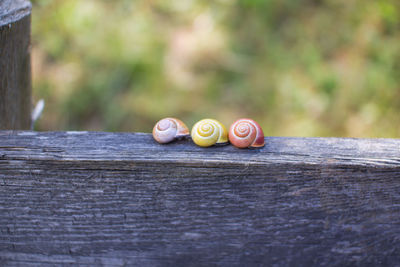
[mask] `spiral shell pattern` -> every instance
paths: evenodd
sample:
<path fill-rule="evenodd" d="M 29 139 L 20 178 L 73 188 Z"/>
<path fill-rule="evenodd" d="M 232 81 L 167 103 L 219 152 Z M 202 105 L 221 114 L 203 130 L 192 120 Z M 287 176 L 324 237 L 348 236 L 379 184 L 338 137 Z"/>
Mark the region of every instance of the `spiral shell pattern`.
<path fill-rule="evenodd" d="M 165 118 L 156 123 L 156 124 L 153 129 L 153 136 L 156 141 L 160 143 L 168 143 L 172 141 L 181 137 L 189 135 L 189 131 L 187 127 L 181 120 L 174 118 Z"/>
<path fill-rule="evenodd" d="M 226 128 L 223 124 L 216 120 L 212 119 L 203 119 L 195 124 L 192 129 L 191 133 L 192 141 L 199 146 L 206 147 L 218 144 L 228 143 L 228 134 Z"/>
<path fill-rule="evenodd" d="M 245 119 L 240 119 L 236 121 L 230 126 L 229 133 L 229 140 L 234 146 L 239 148 L 254 147 L 264 147 L 264 135 L 262 129 L 258 123 L 251 119 L 243 118 Z"/>

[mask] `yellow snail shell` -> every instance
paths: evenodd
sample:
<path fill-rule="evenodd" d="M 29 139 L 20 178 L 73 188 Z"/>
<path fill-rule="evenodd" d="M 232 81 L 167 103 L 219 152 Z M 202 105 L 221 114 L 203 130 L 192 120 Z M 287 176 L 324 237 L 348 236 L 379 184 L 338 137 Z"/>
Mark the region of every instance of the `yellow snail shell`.
<path fill-rule="evenodd" d="M 251 119 L 243 118 L 245 119 L 240 119 L 236 121 L 230 126 L 229 133 L 229 140 L 234 146 L 239 148 L 254 147 L 263 147 L 265 143 L 264 139 L 264 135 L 262 129 L 258 123 Z"/>
<path fill-rule="evenodd" d="M 216 120 L 212 119 L 203 119 L 195 124 L 192 129 L 191 133 L 192 141 L 199 146 L 206 147 L 211 146 L 217 144 L 223 144 L 228 142 L 228 134 L 226 128 L 223 124 Z"/>
<path fill-rule="evenodd" d="M 181 137 L 189 135 L 189 131 L 187 127 L 181 120 L 174 118 L 165 118 L 156 123 L 156 124 L 153 129 L 153 136 L 156 141 L 160 143 L 168 143 L 172 141 Z"/>

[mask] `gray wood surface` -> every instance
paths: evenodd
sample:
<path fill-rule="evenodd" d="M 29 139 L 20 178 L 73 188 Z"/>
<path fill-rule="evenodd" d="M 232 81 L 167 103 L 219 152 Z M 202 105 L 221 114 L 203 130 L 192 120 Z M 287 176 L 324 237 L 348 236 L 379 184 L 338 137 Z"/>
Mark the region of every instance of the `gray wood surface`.
<path fill-rule="evenodd" d="M 387 266 L 400 266 L 400 140 L 386 139 L 298 138 L 268 137 L 264 149 L 240 150 L 231 146 L 203 148 L 197 147 L 189 139 L 166 145 L 158 145 L 149 134 L 133 133 L 0 131 L 0 266 L 27 266 L 69 264 L 87 266 L 99 265 L 120 266 L 128 265 L 147 266 Z"/>
<path fill-rule="evenodd" d="M 30 129 L 31 125 L 31 84 L 30 61 L 30 23 L 31 5 L 29 1 L 21 0 L 0 0 L 0 129 Z"/>

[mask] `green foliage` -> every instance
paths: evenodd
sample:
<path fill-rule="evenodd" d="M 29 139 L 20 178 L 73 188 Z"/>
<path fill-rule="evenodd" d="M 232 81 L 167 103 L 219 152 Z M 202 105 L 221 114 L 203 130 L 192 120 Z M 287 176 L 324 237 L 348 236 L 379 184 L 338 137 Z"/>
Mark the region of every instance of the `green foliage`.
<path fill-rule="evenodd" d="M 400 31 L 400 5 L 398 1 L 330 0 L 263 0 L 176 1 L 80 0 L 35 0 L 32 25 L 34 99 L 45 98 L 46 106 L 42 119 L 37 124 L 38 130 L 97 130 L 150 132 L 153 125 L 158 119 L 168 116 L 179 117 L 191 126 L 199 119 L 213 117 L 227 124 L 240 117 L 252 117 L 262 125 L 267 135 L 383 137 L 400 137 Z"/>

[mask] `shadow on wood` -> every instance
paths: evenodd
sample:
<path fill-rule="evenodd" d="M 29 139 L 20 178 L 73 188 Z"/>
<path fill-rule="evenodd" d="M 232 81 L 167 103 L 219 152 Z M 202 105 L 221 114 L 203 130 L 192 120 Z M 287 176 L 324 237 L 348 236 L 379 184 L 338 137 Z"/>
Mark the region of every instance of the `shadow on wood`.
<path fill-rule="evenodd" d="M 117 265 L 133 264 L 143 266 L 176 265 L 281 265 L 310 266 L 333 265 L 397 265 L 400 260 L 400 140 L 386 139 L 293 138 L 266 137 L 266 147 L 256 150 L 240 150 L 231 146 L 221 147 L 199 148 L 189 141 L 181 141 L 168 145 L 158 145 L 149 134 L 125 133 L 49 132 L 0 132 L 0 264 L 42 265 L 47 264 Z"/>

